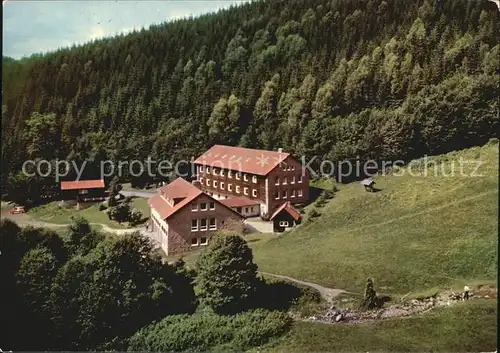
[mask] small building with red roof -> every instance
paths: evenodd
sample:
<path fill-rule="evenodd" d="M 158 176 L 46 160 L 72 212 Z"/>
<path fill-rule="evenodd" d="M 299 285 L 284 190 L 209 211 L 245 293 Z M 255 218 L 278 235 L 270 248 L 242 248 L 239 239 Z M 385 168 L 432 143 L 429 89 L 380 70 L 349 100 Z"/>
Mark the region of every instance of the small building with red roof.
<path fill-rule="evenodd" d="M 225 199 L 221 199 L 220 202 L 246 217 L 256 217 L 260 215 L 260 202 L 257 200 L 253 200 L 243 196 L 238 197 L 233 197 Z"/>
<path fill-rule="evenodd" d="M 105 200 L 108 195 L 108 193 L 105 188 L 105 183 L 103 179 L 95 179 L 93 180 L 62 181 L 60 184 L 61 194 L 62 200 L 70 200 L 78 202 L 97 201 L 101 201 Z"/>
<path fill-rule="evenodd" d="M 199 248 L 208 245 L 212 236 L 219 230 L 229 230 L 242 232 L 244 227 L 244 216 L 230 207 L 212 197 L 182 178 L 178 178 L 167 185 L 159 189 L 157 193 L 149 199 L 150 209 L 150 222 L 149 235 L 163 250 L 167 255 L 176 254 Z"/>
<path fill-rule="evenodd" d="M 302 217 L 300 211 L 295 208 L 290 202 L 285 202 L 275 211 L 271 217 L 271 221 L 273 222 L 273 228 L 274 232 L 284 232 L 287 228 L 291 228 L 300 223 Z"/>

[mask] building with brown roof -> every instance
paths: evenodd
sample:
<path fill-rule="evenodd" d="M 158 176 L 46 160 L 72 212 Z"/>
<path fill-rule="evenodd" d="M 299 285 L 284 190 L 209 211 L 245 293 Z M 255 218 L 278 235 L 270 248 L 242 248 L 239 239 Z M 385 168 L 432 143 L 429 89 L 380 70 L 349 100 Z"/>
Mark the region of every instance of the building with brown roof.
<path fill-rule="evenodd" d="M 101 201 L 105 200 L 108 194 L 105 188 L 105 183 L 103 179 L 98 179 L 94 180 L 65 181 L 60 182 L 61 196 L 61 200 L 73 200 L 78 202 L 95 201 Z"/>
<path fill-rule="evenodd" d="M 293 204 L 307 203 L 309 196 L 309 175 L 306 169 L 289 153 L 281 151 L 270 151 L 220 145 L 215 145 L 193 162 L 196 167 L 196 177 L 201 189 L 217 199 L 228 199 L 234 197 L 242 197 L 259 202 L 260 208 L 260 215 L 269 217 L 275 210 L 286 202 Z"/>
<path fill-rule="evenodd" d="M 205 193 L 190 183 L 181 178 L 177 178 L 169 184 L 159 189 L 157 193 L 150 198 L 150 221 L 149 236 L 158 243 L 167 255 L 180 253 L 208 245 L 211 236 L 217 231 L 222 229 L 242 232 L 244 216 Z"/>
<path fill-rule="evenodd" d="M 286 229 L 294 226 L 299 223 L 302 218 L 300 212 L 296 208 L 292 206 L 290 202 L 286 202 L 276 210 L 271 217 L 271 221 L 273 222 L 273 228 L 274 232 L 282 232 Z"/>

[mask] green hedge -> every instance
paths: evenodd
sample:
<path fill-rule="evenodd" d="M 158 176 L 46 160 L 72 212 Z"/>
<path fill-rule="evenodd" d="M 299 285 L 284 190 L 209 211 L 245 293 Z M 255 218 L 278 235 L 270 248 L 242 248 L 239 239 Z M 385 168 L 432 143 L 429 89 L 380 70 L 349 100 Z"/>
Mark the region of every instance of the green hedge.
<path fill-rule="evenodd" d="M 129 341 L 129 351 L 179 351 L 244 350 L 264 344 L 272 338 L 280 335 L 288 329 L 292 320 L 287 314 L 281 312 L 259 309 L 230 316 L 222 316 L 210 313 L 195 315 L 180 315 L 170 316 L 156 323 L 139 330 Z"/>

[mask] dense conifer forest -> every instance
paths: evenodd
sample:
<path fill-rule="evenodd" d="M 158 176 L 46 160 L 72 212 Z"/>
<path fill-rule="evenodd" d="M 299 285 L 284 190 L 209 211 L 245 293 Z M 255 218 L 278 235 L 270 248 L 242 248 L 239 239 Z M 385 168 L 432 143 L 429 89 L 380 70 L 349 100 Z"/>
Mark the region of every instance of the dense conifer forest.
<path fill-rule="evenodd" d="M 2 148 L 2 188 L 13 190 L 23 185 L 18 175 L 23 161 L 28 158 L 83 160 L 98 162 L 102 160 L 161 159 L 177 160 L 197 155 L 215 143 L 270 149 L 280 148 L 310 157 L 316 155 L 335 160 L 354 157 L 408 160 L 426 154 L 437 154 L 484 143 L 491 137 L 498 137 L 498 115 L 500 46 L 498 40 L 500 13 L 494 3 L 484 0 L 296 0 L 284 1 L 271 0 L 253 2 L 199 17 L 179 20 L 131 33 L 20 60 L 3 57 Z"/>

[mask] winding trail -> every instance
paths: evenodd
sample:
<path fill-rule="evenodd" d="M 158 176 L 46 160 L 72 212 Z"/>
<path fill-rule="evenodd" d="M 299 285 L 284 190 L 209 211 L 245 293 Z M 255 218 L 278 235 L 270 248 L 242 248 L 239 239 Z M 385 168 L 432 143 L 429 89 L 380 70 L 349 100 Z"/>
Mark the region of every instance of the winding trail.
<path fill-rule="evenodd" d="M 320 294 L 323 299 L 329 303 L 332 303 L 335 298 L 342 294 L 346 294 L 357 295 L 356 293 L 349 292 L 342 289 L 336 289 L 323 286 L 315 283 L 304 281 L 294 278 L 288 276 L 275 274 L 259 271 L 260 274 L 267 276 L 275 277 L 297 283 L 317 290 Z"/>

